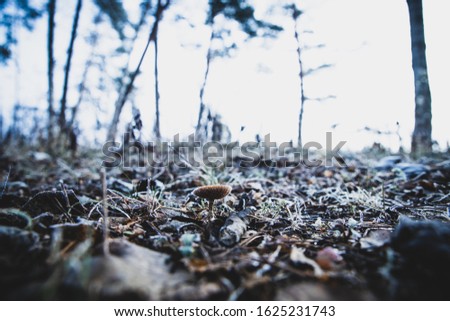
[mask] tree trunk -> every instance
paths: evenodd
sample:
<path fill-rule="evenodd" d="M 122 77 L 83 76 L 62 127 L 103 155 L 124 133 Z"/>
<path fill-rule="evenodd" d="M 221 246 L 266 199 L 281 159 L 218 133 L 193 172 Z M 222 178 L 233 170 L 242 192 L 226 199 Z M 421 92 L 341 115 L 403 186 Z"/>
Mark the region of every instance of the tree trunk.
<path fill-rule="evenodd" d="M 158 62 L 158 39 L 157 30 L 155 34 L 154 45 L 154 70 L 155 92 L 155 112 L 154 133 L 155 137 L 158 142 L 159 142 L 161 138 L 160 129 L 160 120 L 159 101 L 160 97 L 159 88 Z M 158 28 L 158 26 L 155 27 Z"/>
<path fill-rule="evenodd" d="M 200 103 L 199 110 L 198 119 L 196 127 L 196 135 L 194 136 L 201 138 L 202 134 L 201 132 L 202 124 L 202 120 L 205 109 L 204 94 L 209 74 L 211 61 L 212 61 L 212 54 L 213 52 L 212 47 L 212 43 L 215 37 L 214 30 L 214 25 L 211 26 L 211 31 L 206 60 L 206 67 L 202 84 L 200 91 L 199 98 L 200 96 Z"/>
<path fill-rule="evenodd" d="M 73 130 L 78 112 L 83 101 L 84 97 L 86 93 L 87 87 L 86 85 L 88 80 L 88 75 L 89 71 L 93 64 L 92 57 L 94 57 L 94 50 L 92 50 L 90 58 L 88 60 L 85 65 L 82 77 L 82 79 L 78 86 L 79 90 L 79 94 L 77 102 L 72 109 L 72 112 L 70 118 L 66 123 L 66 128 L 69 130 Z"/>
<path fill-rule="evenodd" d="M 50 151 L 52 149 L 54 134 L 55 117 L 55 113 L 53 104 L 54 94 L 54 48 L 53 50 L 54 40 L 55 17 L 56 7 L 56 0 L 49 0 L 48 5 L 48 41 L 47 45 L 48 61 L 48 121 L 48 147 Z"/>
<path fill-rule="evenodd" d="M 1 146 L 4 140 L 3 129 L 3 114 L 1 106 L 0 108 L 0 152 L 1 150 Z M 3 154 L 3 151 L 2 152 Z"/>
<path fill-rule="evenodd" d="M 296 41 L 297 47 L 296 51 L 297 55 L 299 70 L 300 96 L 300 107 L 298 123 L 298 139 L 297 144 L 298 148 L 302 148 L 302 126 L 304 110 L 304 107 L 306 99 L 304 93 L 304 71 L 302 59 L 302 46 L 300 38 L 298 31 L 298 19 L 301 13 L 293 3 L 292 8 L 292 17 L 294 21 L 294 36 Z"/>
<path fill-rule="evenodd" d="M 432 152 L 432 140 L 431 136 L 432 130 L 431 120 L 432 116 L 431 109 L 431 97 L 428 78 L 426 55 L 426 46 L 425 41 L 423 19 L 422 0 L 407 0 L 410 20 L 411 43 L 412 57 L 412 65 L 414 74 L 415 94 L 415 125 L 412 137 L 411 152 L 416 155 Z"/>
<path fill-rule="evenodd" d="M 133 89 L 133 85 L 136 78 L 140 71 L 141 66 L 149 46 L 152 41 L 155 41 L 157 34 L 158 25 L 162 18 L 164 12 L 169 6 L 171 1 L 167 0 L 163 5 L 161 0 L 159 0 L 158 3 L 157 9 L 154 16 L 155 18 L 147 43 L 139 62 L 135 70 L 130 74 L 130 78 L 124 90 L 120 95 L 115 105 L 114 115 L 108 130 L 107 137 L 107 141 L 114 141 L 115 139 L 118 124 L 123 107 L 128 99 L 129 96 Z"/>
<path fill-rule="evenodd" d="M 66 118 L 67 100 L 68 86 L 70 74 L 72 57 L 73 57 L 74 45 L 77 36 L 77 32 L 79 20 L 82 4 L 82 0 L 78 0 L 75 11 L 71 33 L 70 41 L 67 53 L 67 57 L 64 74 L 64 79 L 60 110 L 59 119 L 59 127 L 62 135 L 65 131 L 66 127 Z"/>

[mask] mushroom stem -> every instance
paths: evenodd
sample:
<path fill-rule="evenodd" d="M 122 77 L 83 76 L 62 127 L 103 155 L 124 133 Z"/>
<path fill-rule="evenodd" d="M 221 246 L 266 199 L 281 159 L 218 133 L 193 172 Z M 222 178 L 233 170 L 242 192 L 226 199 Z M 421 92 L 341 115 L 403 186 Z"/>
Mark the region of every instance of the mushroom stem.
<path fill-rule="evenodd" d="M 216 219 L 216 216 L 214 214 L 214 209 L 213 204 L 214 206 L 214 200 L 212 199 L 209 200 L 208 208 L 209 216 L 208 220 L 211 222 L 211 221 Z"/>

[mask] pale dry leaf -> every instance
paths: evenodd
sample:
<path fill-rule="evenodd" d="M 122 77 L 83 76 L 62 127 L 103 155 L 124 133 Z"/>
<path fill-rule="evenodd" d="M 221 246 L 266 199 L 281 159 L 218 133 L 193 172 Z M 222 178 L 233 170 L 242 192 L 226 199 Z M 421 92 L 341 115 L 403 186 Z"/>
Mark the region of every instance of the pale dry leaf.
<path fill-rule="evenodd" d="M 290 256 L 290 260 L 295 264 L 305 264 L 311 266 L 313 269 L 315 277 L 319 277 L 323 276 L 324 272 L 317 262 L 305 256 L 304 251 L 305 253 L 305 250 L 301 248 L 293 247 L 291 250 Z"/>

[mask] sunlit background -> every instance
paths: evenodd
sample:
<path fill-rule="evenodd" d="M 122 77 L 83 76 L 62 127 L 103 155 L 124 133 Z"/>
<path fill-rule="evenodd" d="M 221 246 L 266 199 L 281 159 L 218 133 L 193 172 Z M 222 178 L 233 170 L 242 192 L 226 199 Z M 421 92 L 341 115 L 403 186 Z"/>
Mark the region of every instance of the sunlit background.
<path fill-rule="evenodd" d="M 300 19 L 303 43 L 309 47 L 324 43 L 321 49 L 304 49 L 304 64 L 307 69 L 323 64 L 333 65 L 305 78 L 306 97 L 317 98 L 333 95 L 333 99 L 306 101 L 303 129 L 303 141 L 325 141 L 325 132 L 332 131 L 336 140 L 347 140 L 346 148 L 356 150 L 379 142 L 395 151 L 399 148 L 398 129 L 404 147 L 408 150 L 414 123 L 414 90 L 407 5 L 405 0 L 310 0 L 297 2 L 304 13 Z M 292 20 L 275 7 L 281 1 L 259 0 L 254 2 L 257 17 L 266 18 L 283 26 L 284 30 L 274 39 L 255 39 L 241 43 L 232 57 L 215 59 L 211 64 L 210 75 L 205 95 L 205 101 L 213 113 L 221 115 L 223 122 L 229 126 L 233 138 L 241 141 L 254 140 L 256 134 L 271 134 L 272 139 L 280 143 L 297 139 L 298 114 L 300 109 L 298 66 Z M 164 16 L 159 32 L 159 53 L 161 132 L 163 137 L 169 139 L 176 133 L 186 136 L 194 131 L 199 110 L 199 91 L 205 68 L 205 58 L 209 36 L 208 27 L 204 25 L 207 0 L 184 0 L 175 2 Z M 0 67 L 0 107 L 5 119 L 6 126 L 10 123 L 14 104 L 38 107 L 45 121 L 47 105 L 47 52 L 46 43 L 47 19 L 38 19 L 32 32 L 22 28 L 16 29 L 18 43 L 13 50 L 14 57 L 7 65 Z M 448 41 L 450 2 L 445 0 L 424 0 L 424 18 L 433 115 L 433 138 L 442 150 L 449 144 L 448 125 L 450 102 L 449 94 L 450 52 Z M 126 63 L 126 57 L 115 57 L 112 52 L 120 40 L 105 21 L 98 26 L 101 37 L 94 54 L 105 54 L 108 75 L 102 75 L 95 68 L 90 71 L 89 80 L 94 84 L 104 77 L 105 88 L 101 91 L 92 86 L 92 96 L 97 97 L 98 107 L 86 100 L 80 107 L 79 126 L 82 131 L 82 143 L 91 144 L 105 141 L 106 128 L 96 132 L 97 120 L 107 126 L 111 120 L 117 95 L 109 77 L 119 74 L 117 69 Z M 151 140 L 155 108 L 154 99 L 153 52 L 151 49 L 146 56 L 131 100 L 142 114 L 144 139 Z M 69 40 L 75 1 L 59 1 L 56 22 L 55 57 L 55 103 L 57 107 L 61 92 L 66 52 Z M 79 33 L 76 44 L 67 105 L 74 105 L 78 97 L 77 86 L 82 76 L 84 63 L 93 50 L 85 41 L 93 27 L 94 6 L 86 0 L 82 10 Z M 132 70 L 136 65 L 148 38 L 149 24 L 140 35 L 130 63 Z M 132 116 L 130 101 L 123 110 L 119 130 L 123 131 Z M 131 17 L 137 10 L 138 1 L 123 1 Z M 185 19 L 177 19 L 182 13 Z"/>

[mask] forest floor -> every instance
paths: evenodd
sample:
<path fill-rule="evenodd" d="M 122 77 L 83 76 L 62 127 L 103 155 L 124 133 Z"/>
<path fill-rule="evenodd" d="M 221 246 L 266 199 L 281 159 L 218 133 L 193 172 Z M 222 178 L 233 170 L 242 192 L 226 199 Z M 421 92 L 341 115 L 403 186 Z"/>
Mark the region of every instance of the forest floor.
<path fill-rule="evenodd" d="M 75 159 L 51 157 L 41 152 L 5 152 L 0 157 L 0 299 L 75 300 L 93 299 L 182 300 L 369 300 L 450 299 L 450 154 L 440 154 L 414 161 L 405 156 L 370 156 L 363 154 L 346 155 L 347 167 L 282 167 L 228 168 L 220 170 L 182 169 L 172 166 L 160 170 L 112 168 L 107 170 L 108 238 L 104 243 L 103 222 L 103 192 L 99 158 L 86 152 Z M 191 193 L 196 187 L 213 183 L 228 184 L 233 190 L 221 201 L 216 202 L 211 215 L 208 204 Z"/>

